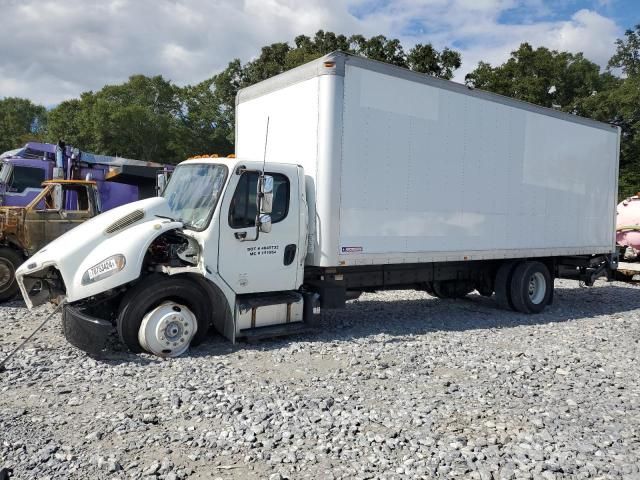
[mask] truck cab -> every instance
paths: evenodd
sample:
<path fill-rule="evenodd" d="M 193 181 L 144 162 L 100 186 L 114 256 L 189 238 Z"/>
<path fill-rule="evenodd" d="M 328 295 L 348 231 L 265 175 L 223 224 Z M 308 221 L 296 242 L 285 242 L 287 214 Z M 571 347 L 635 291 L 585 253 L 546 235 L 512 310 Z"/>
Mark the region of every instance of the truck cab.
<path fill-rule="evenodd" d="M 10 159 L 5 159 L 0 162 L 0 206 L 25 206 L 39 194 L 42 187 L 42 182 L 51 177 L 50 172 L 51 168 L 49 164 L 40 160 L 24 160 L 20 162 Z"/>
<path fill-rule="evenodd" d="M 47 289 L 49 298 L 65 298 L 63 321 L 67 338 L 74 344 L 88 351 L 100 350 L 112 329 L 116 328 L 122 341 L 133 351 L 147 351 L 162 356 L 176 356 L 201 340 L 211 325 L 230 340 L 265 334 L 265 329 L 302 328 L 304 263 L 307 252 L 307 232 L 308 218 L 304 171 L 299 165 L 245 161 L 229 158 L 206 157 L 187 160 L 177 167 L 161 197 L 132 203 L 109 211 L 64 235 L 37 253 L 17 271 L 24 298 L 30 306 L 47 301 L 42 291 Z M 103 308 L 95 309 L 98 301 Z"/>
<path fill-rule="evenodd" d="M 15 278 L 15 269 L 24 261 L 47 244 L 88 219 L 100 213 L 99 199 L 95 182 L 66 180 L 46 181 L 41 184 L 39 194 L 25 207 L 0 207 L 0 301 L 10 300 L 19 290 Z"/>

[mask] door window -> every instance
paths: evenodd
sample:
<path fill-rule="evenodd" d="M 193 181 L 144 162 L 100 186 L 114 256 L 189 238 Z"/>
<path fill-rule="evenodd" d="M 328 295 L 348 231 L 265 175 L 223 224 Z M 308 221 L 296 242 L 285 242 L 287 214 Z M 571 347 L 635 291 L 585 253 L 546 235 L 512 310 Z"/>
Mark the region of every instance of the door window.
<path fill-rule="evenodd" d="M 63 204 L 66 211 L 89 211 L 89 200 L 87 190 L 85 187 L 71 186 L 63 186 Z"/>
<path fill-rule="evenodd" d="M 11 192 L 22 193 L 27 188 L 41 188 L 41 185 L 45 178 L 45 173 L 43 169 L 31 167 L 18 166 L 16 165 L 13 169 L 13 179 L 10 190 Z"/>
<path fill-rule="evenodd" d="M 59 186 L 50 190 L 38 204 L 35 210 L 64 210 L 68 212 L 88 212 L 90 206 L 88 192 L 87 188 L 80 186 L 65 185 L 61 187 Z"/>
<path fill-rule="evenodd" d="M 257 210 L 256 204 L 258 172 L 246 172 L 242 174 L 231 202 L 229 213 L 229 223 L 232 228 L 248 228 L 255 225 Z M 273 177 L 274 181 L 273 200 L 271 217 L 273 224 L 280 222 L 287 216 L 289 205 L 290 186 L 288 178 L 284 175 L 267 173 Z"/>

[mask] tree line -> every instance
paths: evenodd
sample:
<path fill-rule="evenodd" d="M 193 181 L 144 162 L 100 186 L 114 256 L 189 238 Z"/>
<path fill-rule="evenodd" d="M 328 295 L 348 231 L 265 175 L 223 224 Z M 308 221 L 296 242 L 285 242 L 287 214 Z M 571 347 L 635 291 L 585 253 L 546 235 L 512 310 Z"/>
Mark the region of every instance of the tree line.
<path fill-rule="evenodd" d="M 418 44 L 406 51 L 399 39 L 390 39 L 381 35 L 368 38 L 361 35 L 346 36 L 320 30 L 312 37 L 301 35 L 295 38 L 292 46 L 287 41 L 264 46 L 256 59 L 243 64 L 237 59 L 232 60 L 223 71 L 197 84 L 180 87 L 161 76 L 132 75 L 126 83 L 105 86 L 101 90 L 82 93 L 79 98 L 65 101 L 48 111 L 24 98 L 0 98 L 0 152 L 18 147 L 31 139 L 54 142 L 61 139 L 86 151 L 175 164 L 190 155 L 213 152 L 228 154 L 234 150 L 234 118 L 235 96 L 238 90 L 337 50 L 364 56 L 449 80 L 461 65 L 461 53 L 448 48 L 438 50 L 430 44 Z M 620 188 L 621 196 L 640 191 L 640 24 L 616 41 L 616 50 L 605 70 L 579 53 L 560 52 L 524 43 L 500 66 L 482 62 L 464 78 L 467 85 L 548 107 L 618 125 L 622 128 Z"/>

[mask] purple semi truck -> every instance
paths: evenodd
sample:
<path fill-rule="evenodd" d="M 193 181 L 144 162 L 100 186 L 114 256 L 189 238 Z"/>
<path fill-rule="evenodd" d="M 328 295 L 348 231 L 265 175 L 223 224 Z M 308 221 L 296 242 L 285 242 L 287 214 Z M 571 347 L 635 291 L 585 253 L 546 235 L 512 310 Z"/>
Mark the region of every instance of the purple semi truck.
<path fill-rule="evenodd" d="M 15 275 L 16 268 L 38 250 L 62 234 L 103 211 L 134 201 L 153 196 L 164 187 L 172 167 L 155 163 L 93 154 L 79 151 L 60 142 L 56 145 L 30 142 L 23 147 L 0 155 L 0 302 L 10 300 L 18 291 Z"/>
<path fill-rule="evenodd" d="M 137 200 L 154 196 L 164 185 L 171 167 L 157 163 L 100 155 L 84 152 L 60 142 L 56 144 L 30 142 L 20 148 L 0 154 L 0 206 L 26 206 L 42 191 L 42 182 L 46 180 L 93 180 L 97 185 L 102 211 Z"/>

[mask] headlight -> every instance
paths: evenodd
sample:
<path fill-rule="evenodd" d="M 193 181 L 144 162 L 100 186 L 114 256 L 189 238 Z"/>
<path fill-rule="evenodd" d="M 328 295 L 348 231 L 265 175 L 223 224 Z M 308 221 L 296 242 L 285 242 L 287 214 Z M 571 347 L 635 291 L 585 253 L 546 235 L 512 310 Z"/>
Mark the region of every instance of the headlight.
<path fill-rule="evenodd" d="M 90 268 L 84 273 L 81 281 L 82 285 L 90 284 L 108 277 L 122 270 L 126 263 L 125 256 L 120 254 L 109 257 L 96 265 Z"/>

